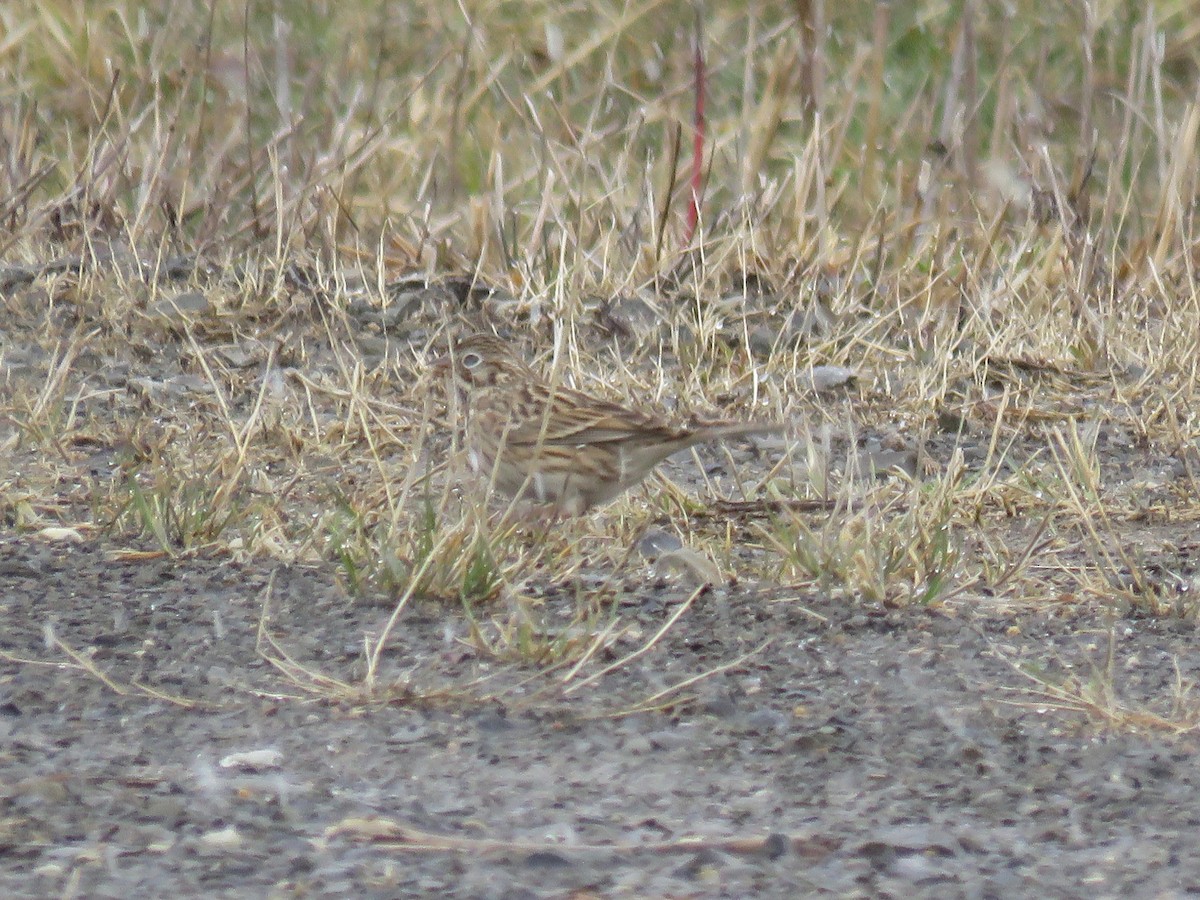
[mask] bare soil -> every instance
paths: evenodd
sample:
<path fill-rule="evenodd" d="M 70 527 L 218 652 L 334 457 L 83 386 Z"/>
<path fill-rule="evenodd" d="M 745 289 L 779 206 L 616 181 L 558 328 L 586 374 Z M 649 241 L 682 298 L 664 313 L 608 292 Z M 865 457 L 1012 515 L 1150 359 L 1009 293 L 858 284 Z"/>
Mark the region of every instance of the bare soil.
<path fill-rule="evenodd" d="M 1099 729 L 1096 719 L 1057 709 L 1017 667 L 1089 679 L 1113 668 L 1122 703 L 1154 706 L 1200 674 L 1195 622 L 1048 610 L 1020 613 L 974 601 L 940 608 L 871 611 L 827 598 L 733 588 L 705 592 L 651 652 L 576 694 L 549 692 L 536 667 L 485 660 L 465 645 L 462 612 L 427 603 L 409 608 L 386 653 L 381 683 L 405 682 L 409 689 L 374 701 L 321 699 L 267 659 L 283 648 L 297 664 L 350 682 L 362 676 L 363 634 L 378 634 L 392 609 L 348 596 L 327 569 L 233 564 L 224 559 L 132 559 L 98 544 L 69 546 L 10 536 L 0 544 L 0 816 L 0 894 L 11 897 L 249 896 L 466 897 L 636 896 L 1175 897 L 1200 892 L 1200 784 L 1195 737 Z M 649 584 L 625 602 L 622 614 L 656 629 L 690 592 L 667 583 Z M 687 701 L 653 712 L 613 716 L 669 685 L 749 654 L 742 664 L 699 681 Z M 256 769 L 220 764 L 231 753 L 277 750 Z"/>

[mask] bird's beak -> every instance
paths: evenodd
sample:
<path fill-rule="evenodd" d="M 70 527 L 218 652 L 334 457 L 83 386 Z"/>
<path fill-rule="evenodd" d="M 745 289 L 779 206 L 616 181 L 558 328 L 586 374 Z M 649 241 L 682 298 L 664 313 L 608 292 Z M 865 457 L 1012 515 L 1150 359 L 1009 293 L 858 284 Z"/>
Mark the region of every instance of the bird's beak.
<path fill-rule="evenodd" d="M 430 365 L 430 370 L 435 373 L 442 374 L 451 371 L 453 367 L 453 359 L 448 355 L 444 355 L 434 360 Z"/>

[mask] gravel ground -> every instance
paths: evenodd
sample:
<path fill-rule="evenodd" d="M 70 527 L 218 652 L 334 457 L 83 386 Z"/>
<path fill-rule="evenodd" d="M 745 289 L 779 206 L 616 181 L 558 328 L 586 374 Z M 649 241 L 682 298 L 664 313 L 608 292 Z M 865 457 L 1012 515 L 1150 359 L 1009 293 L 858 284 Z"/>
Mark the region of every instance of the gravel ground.
<path fill-rule="evenodd" d="M 653 651 L 568 696 L 535 668 L 486 660 L 459 639 L 466 631 L 460 610 L 414 604 L 387 649 L 381 684 L 404 678 L 408 690 L 374 699 L 284 675 L 258 641 L 268 600 L 266 629 L 297 664 L 349 683 L 361 676 L 364 633 L 377 633 L 392 610 L 348 597 L 328 570 L 231 564 L 228 560 L 129 558 L 98 545 L 65 546 L 9 537 L 0 546 L 0 859 L 0 893 L 8 897 L 129 896 L 795 897 L 1173 897 L 1200 893 L 1200 783 L 1195 736 L 1099 731 L 1096 719 L 1053 708 L 1017 666 L 1088 679 L 1103 669 L 1114 634 L 1114 686 L 1126 706 L 1168 710 L 1176 680 L 1197 679 L 1196 623 L 1164 619 L 1106 621 L 1074 612 L 1013 613 L 964 601 L 941 610 L 866 611 L 817 596 L 764 595 L 744 587 L 703 593 Z M 661 582 L 629 600 L 628 617 L 648 637 L 689 593 Z M 686 702 L 661 711 L 613 716 L 669 685 L 747 655 L 743 663 L 698 682 Z"/>

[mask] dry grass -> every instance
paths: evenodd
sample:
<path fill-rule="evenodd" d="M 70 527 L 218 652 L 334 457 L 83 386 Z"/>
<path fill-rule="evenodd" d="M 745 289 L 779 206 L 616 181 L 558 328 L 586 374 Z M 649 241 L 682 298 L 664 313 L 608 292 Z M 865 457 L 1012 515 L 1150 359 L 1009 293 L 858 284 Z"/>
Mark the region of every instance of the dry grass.
<path fill-rule="evenodd" d="M 851 602 L 970 603 L 1022 606 L 1073 602 L 1194 616 L 1188 554 L 1158 526 L 1196 520 L 1200 309 L 1195 285 L 1198 33 L 1188 4 L 919 4 L 783 4 L 748 15 L 660 0 L 591 4 L 315 4 L 303 13 L 264 5 L 196 4 L 164 14 L 110 1 L 7 3 L 0 10 L 0 53 L 8 76 L 0 105 L 0 377 L 0 515 L 9 527 L 55 538 L 101 536 L 127 551 L 336 562 L 354 590 L 399 602 L 431 597 L 463 605 L 481 651 L 576 669 L 612 636 L 612 578 L 644 565 L 632 548 L 650 522 L 671 523 L 691 551 L 725 577 L 841 589 Z M 777 418 L 793 425 L 792 439 L 728 479 L 681 491 L 653 483 L 559 536 L 498 527 L 457 475 L 452 408 L 423 365 L 452 331 L 485 324 L 518 336 L 550 368 L 595 392 L 642 398 L 687 413 Z M 578 597 L 577 617 L 564 630 L 537 619 L 537 599 L 554 586 Z M 850 386 L 816 393 L 813 366 L 846 366 L 858 375 Z M 744 502 L 736 519 L 708 514 L 715 495 Z"/>

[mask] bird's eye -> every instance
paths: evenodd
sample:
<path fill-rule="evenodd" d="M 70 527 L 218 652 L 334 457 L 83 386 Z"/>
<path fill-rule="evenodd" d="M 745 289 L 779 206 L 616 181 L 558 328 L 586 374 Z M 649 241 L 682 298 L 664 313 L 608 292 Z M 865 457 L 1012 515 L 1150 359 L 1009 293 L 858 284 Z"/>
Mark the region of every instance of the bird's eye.
<path fill-rule="evenodd" d="M 475 352 L 467 352 L 462 357 L 462 366 L 468 370 L 471 370 L 477 367 L 482 362 L 482 358 L 480 354 Z"/>

